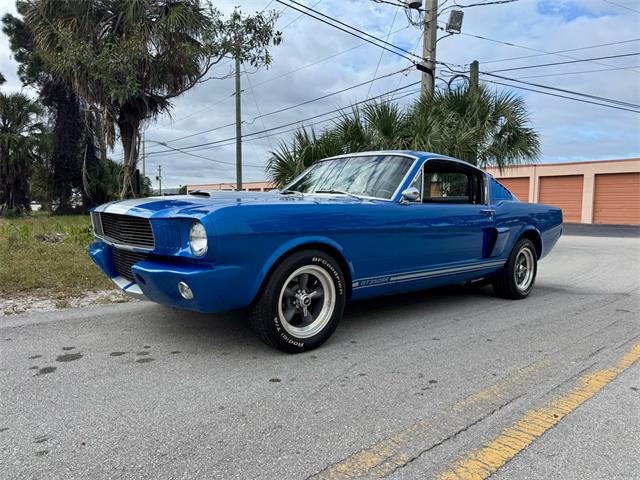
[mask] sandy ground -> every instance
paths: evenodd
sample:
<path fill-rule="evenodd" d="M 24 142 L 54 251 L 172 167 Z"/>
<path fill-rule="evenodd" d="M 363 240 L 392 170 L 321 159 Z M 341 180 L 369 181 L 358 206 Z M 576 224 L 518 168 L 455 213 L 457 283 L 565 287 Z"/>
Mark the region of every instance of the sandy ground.
<path fill-rule="evenodd" d="M 77 296 L 61 297 L 58 295 L 48 295 L 41 293 L 26 293 L 12 296 L 9 298 L 0 297 L 0 317 L 5 316 L 28 312 L 44 312 L 83 307 L 91 305 L 122 303 L 136 300 L 125 295 L 116 289 L 111 289 L 92 292 L 88 292 L 82 296 Z"/>

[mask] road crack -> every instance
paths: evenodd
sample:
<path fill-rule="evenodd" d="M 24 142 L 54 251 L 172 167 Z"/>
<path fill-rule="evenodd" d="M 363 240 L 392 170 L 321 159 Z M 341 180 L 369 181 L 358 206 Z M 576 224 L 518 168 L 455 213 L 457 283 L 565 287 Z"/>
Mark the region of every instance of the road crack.
<path fill-rule="evenodd" d="M 422 456 L 455 439 L 460 435 L 466 432 L 502 410 L 525 395 L 521 394 L 512 398 L 491 410 L 474 421 L 453 432 L 441 440 L 420 451 L 411 457 L 404 463 L 389 471 L 386 471 L 384 477 L 386 477 L 392 473 L 409 465 Z"/>

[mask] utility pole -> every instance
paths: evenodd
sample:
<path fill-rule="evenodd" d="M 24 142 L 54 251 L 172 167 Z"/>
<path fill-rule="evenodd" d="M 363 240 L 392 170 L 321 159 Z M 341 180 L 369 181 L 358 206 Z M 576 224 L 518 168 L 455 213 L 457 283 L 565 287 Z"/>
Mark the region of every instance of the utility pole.
<path fill-rule="evenodd" d="M 438 13 L 438 0 L 426 0 L 426 9 L 424 21 L 423 57 L 425 59 L 427 72 L 422 71 L 422 96 L 432 96 L 435 88 L 436 62 L 437 23 Z"/>
<path fill-rule="evenodd" d="M 470 75 L 469 82 L 470 88 L 474 89 L 478 87 L 479 83 L 479 62 L 476 60 L 470 63 Z"/>
<path fill-rule="evenodd" d="M 242 133 L 241 102 L 241 71 L 240 73 L 241 65 L 239 55 L 239 49 L 236 47 L 235 64 L 235 96 L 236 118 L 236 171 L 237 183 L 236 187 L 237 191 L 242 191 Z"/>
<path fill-rule="evenodd" d="M 144 130 L 142 133 L 141 147 L 142 149 L 141 161 L 142 169 L 142 176 L 144 177 L 146 173 L 145 166 L 145 139 Z"/>
<path fill-rule="evenodd" d="M 156 179 L 159 183 L 159 195 L 162 196 L 162 165 L 158 165 L 158 174 L 156 177 Z"/>

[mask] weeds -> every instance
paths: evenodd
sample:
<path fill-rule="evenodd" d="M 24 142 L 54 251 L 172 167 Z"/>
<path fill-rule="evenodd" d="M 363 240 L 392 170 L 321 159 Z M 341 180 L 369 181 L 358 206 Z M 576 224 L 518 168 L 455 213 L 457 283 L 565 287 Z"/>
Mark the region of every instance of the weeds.
<path fill-rule="evenodd" d="M 112 284 L 91 261 L 87 253 L 87 247 L 93 240 L 89 216 L 51 216 L 35 215 L 29 218 L 15 219 L 0 219 L 0 296 L 10 296 L 15 294 L 36 292 L 40 294 L 57 298 L 68 296 L 80 296 L 87 292 L 112 288 Z"/>

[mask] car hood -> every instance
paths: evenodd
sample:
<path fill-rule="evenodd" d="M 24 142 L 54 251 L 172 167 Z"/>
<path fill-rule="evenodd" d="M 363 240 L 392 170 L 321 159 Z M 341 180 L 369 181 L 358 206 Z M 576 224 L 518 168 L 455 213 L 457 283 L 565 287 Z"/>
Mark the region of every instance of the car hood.
<path fill-rule="evenodd" d="M 133 215 L 149 218 L 161 218 L 186 216 L 201 217 L 221 208 L 228 208 L 236 206 L 269 205 L 277 206 L 288 205 L 313 204 L 319 205 L 326 204 L 354 204 L 375 202 L 375 200 L 361 200 L 345 195 L 283 195 L 277 192 L 209 192 L 200 194 L 162 197 L 151 197 L 111 202 L 95 208 L 94 212 L 100 212 Z"/>

